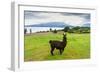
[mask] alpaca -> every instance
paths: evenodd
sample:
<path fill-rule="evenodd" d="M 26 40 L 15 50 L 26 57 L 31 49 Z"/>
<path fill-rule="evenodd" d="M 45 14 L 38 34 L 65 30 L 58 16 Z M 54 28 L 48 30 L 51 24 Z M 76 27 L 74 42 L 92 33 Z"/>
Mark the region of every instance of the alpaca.
<path fill-rule="evenodd" d="M 61 41 L 55 40 L 51 40 L 49 41 L 51 48 L 51 55 L 54 55 L 53 52 L 55 48 L 59 50 L 60 51 L 60 55 L 62 55 L 63 52 L 65 47 L 66 47 L 67 41 L 66 34 L 64 32 L 63 36 L 63 40 Z"/>

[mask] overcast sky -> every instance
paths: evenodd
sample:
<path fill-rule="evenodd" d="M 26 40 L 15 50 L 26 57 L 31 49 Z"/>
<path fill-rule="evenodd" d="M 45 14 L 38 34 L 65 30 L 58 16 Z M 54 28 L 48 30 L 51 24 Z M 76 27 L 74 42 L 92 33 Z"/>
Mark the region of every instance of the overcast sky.
<path fill-rule="evenodd" d="M 52 22 L 63 22 L 67 24 L 69 24 L 75 26 L 80 26 L 85 23 L 90 23 L 90 14 L 80 13 L 63 13 L 49 12 L 40 12 L 28 11 L 24 11 L 25 21 L 25 25 L 31 25 L 43 23 Z"/>

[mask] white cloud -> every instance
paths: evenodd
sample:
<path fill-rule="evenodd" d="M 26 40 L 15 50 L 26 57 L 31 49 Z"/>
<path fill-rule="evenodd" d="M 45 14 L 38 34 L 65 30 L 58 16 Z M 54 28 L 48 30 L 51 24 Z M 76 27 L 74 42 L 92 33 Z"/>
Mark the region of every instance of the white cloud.
<path fill-rule="evenodd" d="M 81 17 L 77 15 L 64 15 L 60 13 L 51 13 L 41 12 L 37 13 L 39 12 L 35 13 L 37 12 L 34 13 L 33 11 L 33 19 L 31 15 L 31 18 L 27 18 L 29 19 L 25 18 L 25 25 L 30 25 L 42 23 L 51 22 L 64 22 L 71 25 L 75 26 L 79 26 L 87 21 L 86 20 L 85 18 L 81 16 Z M 35 15 L 34 16 L 34 14 L 35 14 Z"/>

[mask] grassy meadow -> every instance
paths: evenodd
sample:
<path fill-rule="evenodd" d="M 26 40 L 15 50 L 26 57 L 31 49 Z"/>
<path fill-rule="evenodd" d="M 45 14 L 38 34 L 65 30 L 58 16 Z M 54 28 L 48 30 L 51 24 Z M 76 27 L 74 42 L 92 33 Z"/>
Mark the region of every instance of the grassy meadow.
<path fill-rule="evenodd" d="M 55 34 L 51 32 L 46 32 L 44 33 L 34 33 L 29 35 L 25 35 L 24 40 L 24 60 L 25 62 L 32 61 L 37 61 L 52 60 L 63 60 L 78 59 L 85 59 L 90 58 L 90 33 L 86 33 L 85 35 L 85 33 L 81 34 L 75 33 L 67 33 L 67 38 L 68 42 L 62 55 L 59 54 L 59 50 L 55 49 L 54 52 L 54 56 L 51 55 L 50 51 L 50 47 L 49 40 L 62 40 L 63 35 L 62 34 L 64 33 L 60 32 L 59 32 Z"/>

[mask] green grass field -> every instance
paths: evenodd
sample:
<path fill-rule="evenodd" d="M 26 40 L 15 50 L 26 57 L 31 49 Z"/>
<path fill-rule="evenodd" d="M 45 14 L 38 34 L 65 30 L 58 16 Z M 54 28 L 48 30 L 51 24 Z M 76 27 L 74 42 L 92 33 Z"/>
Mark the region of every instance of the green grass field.
<path fill-rule="evenodd" d="M 59 54 L 59 50 L 55 49 L 54 54 L 54 55 L 53 57 L 50 53 L 50 47 L 49 40 L 62 40 L 62 33 L 58 33 L 56 34 L 49 32 L 47 33 L 36 33 L 29 35 L 25 35 L 24 42 L 25 42 L 24 45 L 25 49 L 24 50 L 24 60 L 25 62 L 32 61 L 37 61 L 52 60 L 63 60 L 78 59 L 85 59 L 90 58 L 90 36 L 89 32 L 88 34 L 79 34 L 71 33 L 73 34 L 67 33 L 67 37 L 68 41 L 67 45 L 62 55 Z"/>

